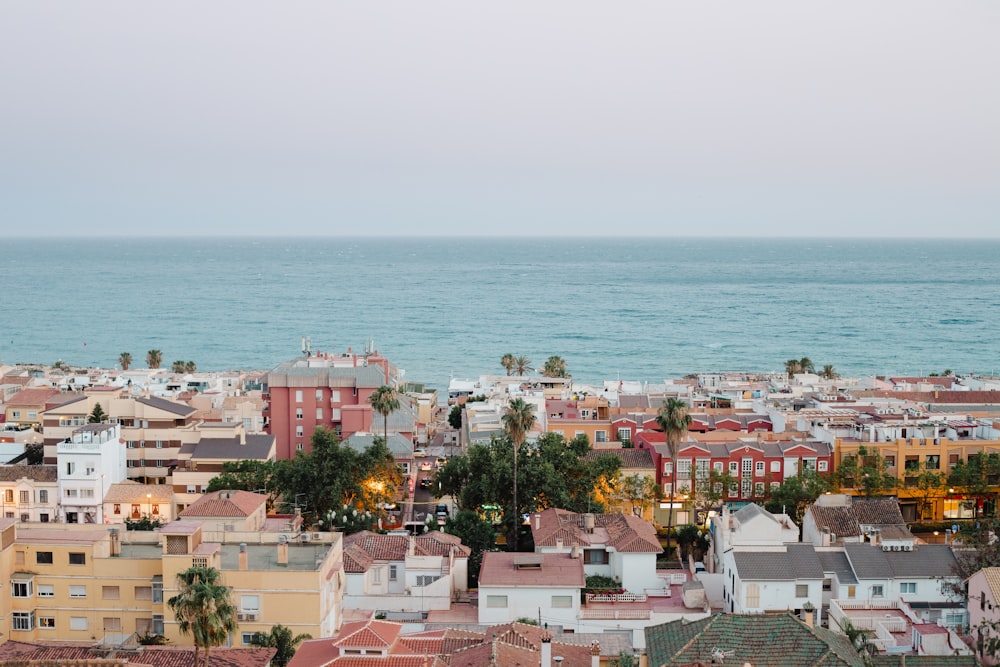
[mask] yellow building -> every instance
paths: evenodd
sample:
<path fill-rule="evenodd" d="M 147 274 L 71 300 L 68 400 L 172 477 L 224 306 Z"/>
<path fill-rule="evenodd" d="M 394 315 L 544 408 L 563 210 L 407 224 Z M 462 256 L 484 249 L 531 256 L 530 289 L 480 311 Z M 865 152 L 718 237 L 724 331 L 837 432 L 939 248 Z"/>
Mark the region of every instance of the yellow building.
<path fill-rule="evenodd" d="M 904 519 L 908 521 L 929 520 L 937 521 L 973 517 L 973 511 L 963 489 L 947 486 L 947 477 L 960 461 L 965 462 L 974 454 L 1000 453 L 1000 440 L 986 440 L 970 437 L 944 438 L 898 438 L 893 440 L 872 442 L 851 438 L 844 438 L 835 440 L 835 470 L 847 457 L 856 456 L 861 447 L 877 450 L 887 465 L 886 471 L 896 478 L 896 489 L 892 492 L 897 495 Z M 917 475 L 924 470 L 941 473 L 943 482 L 939 488 L 931 490 L 922 490 L 917 487 Z M 845 493 L 860 495 L 860 490 L 844 488 Z M 923 516 L 916 516 L 921 508 Z"/>
<path fill-rule="evenodd" d="M 175 521 L 154 532 L 126 532 L 115 526 L 23 524 L 8 518 L 0 519 L 0 573 L 7 581 L 0 603 L 0 641 L 108 643 L 117 646 L 134 634 L 163 634 L 175 645 L 192 645 L 191 636 L 181 636 L 167 601 L 177 593 L 176 574 L 193 566 L 211 566 L 221 571 L 223 583 L 231 588 L 240 627 L 230 641 L 233 646 L 247 645 L 252 634 L 280 623 L 292 629 L 293 634 L 308 633 L 315 637 L 332 636 L 341 626 L 344 582 L 341 534 L 281 532 L 297 524 L 287 516 L 278 519 L 268 518 L 254 530 L 236 517 L 225 524 L 189 520 Z M 256 510 L 244 519 L 257 523 Z M 251 495 L 263 506 L 264 496 Z"/>

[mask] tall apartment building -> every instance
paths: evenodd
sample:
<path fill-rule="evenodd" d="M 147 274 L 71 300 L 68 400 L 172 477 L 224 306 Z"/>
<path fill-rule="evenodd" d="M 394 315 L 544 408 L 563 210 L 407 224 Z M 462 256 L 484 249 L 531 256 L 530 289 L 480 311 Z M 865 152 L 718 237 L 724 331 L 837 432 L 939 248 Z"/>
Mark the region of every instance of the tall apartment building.
<path fill-rule="evenodd" d="M 58 520 L 67 523 L 103 523 L 103 503 L 110 486 L 125 479 L 125 448 L 118 424 L 101 423 L 97 424 L 87 424 L 76 429 L 71 436 L 57 444 L 58 495 L 59 499 Z"/>
<path fill-rule="evenodd" d="M 264 387 L 266 431 L 276 437 L 278 459 L 290 459 L 299 451 L 309 451 L 311 436 L 319 425 L 334 430 L 343 438 L 359 432 L 369 432 L 381 425 L 381 419 L 375 419 L 368 399 L 375 390 L 384 385 L 397 385 L 398 370 L 377 352 L 361 355 L 349 351 L 345 354 L 339 355 L 308 351 L 305 356 L 280 364 L 267 374 Z"/>

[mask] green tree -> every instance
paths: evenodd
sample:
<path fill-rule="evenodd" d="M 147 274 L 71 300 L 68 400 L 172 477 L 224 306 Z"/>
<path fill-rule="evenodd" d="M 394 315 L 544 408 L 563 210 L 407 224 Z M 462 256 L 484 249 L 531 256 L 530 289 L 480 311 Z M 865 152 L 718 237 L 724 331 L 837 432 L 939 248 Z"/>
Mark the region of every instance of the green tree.
<path fill-rule="evenodd" d="M 800 523 L 805 514 L 807 508 L 816 501 L 818 497 L 831 489 L 830 482 L 813 470 L 800 470 L 798 475 L 785 478 L 780 485 L 771 491 L 769 497 L 764 503 L 764 508 L 770 512 L 788 514 L 796 523 Z"/>
<path fill-rule="evenodd" d="M 464 545 L 471 549 L 467 571 L 469 588 L 478 588 L 478 575 L 485 551 L 496 551 L 496 533 L 491 523 L 472 510 L 459 510 L 454 516 L 447 519 L 444 528 L 446 533 L 459 537 Z"/>
<path fill-rule="evenodd" d="M 278 463 L 270 460 L 264 461 L 258 460 L 242 459 L 235 461 L 227 461 L 223 463 L 223 471 L 211 479 L 207 490 L 211 492 L 225 490 L 239 490 L 267 494 L 267 511 L 272 511 L 280 495 L 280 491 L 273 480 Z"/>
<path fill-rule="evenodd" d="M 104 411 L 100 403 L 97 402 L 88 417 L 88 423 L 93 424 L 98 424 L 102 423 L 108 419 L 108 415 Z"/>
<path fill-rule="evenodd" d="M 516 357 L 514 361 L 514 368 L 517 376 L 524 376 L 532 370 L 530 358 L 522 355 Z"/>
<path fill-rule="evenodd" d="M 708 508 L 718 506 L 725 497 L 727 489 L 731 488 L 734 484 L 738 484 L 739 480 L 725 472 L 720 472 L 710 469 L 708 478 L 696 480 L 695 486 L 692 497 L 696 507 Z"/>
<path fill-rule="evenodd" d="M 823 378 L 828 379 L 835 379 L 839 377 L 839 375 L 832 364 L 825 364 L 821 374 Z"/>
<path fill-rule="evenodd" d="M 195 373 L 197 369 L 197 364 L 193 361 L 187 361 L 185 364 L 185 372 L 190 374 L 191 373 Z"/>
<path fill-rule="evenodd" d="M 911 471 L 907 471 L 904 481 L 906 487 L 912 491 L 917 499 L 917 519 L 922 520 L 926 511 L 931 505 L 934 498 L 943 492 L 946 481 L 945 475 L 937 469 L 931 469 L 927 467 L 926 463 L 921 461 L 915 475 L 911 475 Z"/>
<path fill-rule="evenodd" d="M 146 355 L 146 361 L 149 369 L 159 369 L 162 362 L 162 354 L 160 350 L 156 349 L 150 349 Z"/>
<path fill-rule="evenodd" d="M 314 523 L 323 523 L 329 513 L 339 510 L 344 505 L 354 507 L 357 500 L 360 481 L 368 475 L 358 468 L 358 454 L 350 448 L 342 445 L 334 431 L 318 426 L 311 439 L 311 452 L 298 451 L 293 459 L 282 461 L 276 468 L 272 479 L 286 506 L 304 507 Z"/>
<path fill-rule="evenodd" d="M 666 555 L 670 557 L 670 534 L 672 530 L 674 513 L 674 505 L 677 475 L 676 476 L 677 457 L 682 437 L 686 434 L 691 421 L 687 404 L 678 398 L 672 397 L 666 399 L 656 418 L 656 422 L 664 432 L 671 462 L 672 478 L 669 503 L 667 532 L 665 550 Z"/>
<path fill-rule="evenodd" d="M 949 486 L 961 488 L 967 498 L 971 498 L 970 502 L 974 508 L 974 516 L 978 517 L 978 508 L 989 500 L 994 499 L 996 486 L 1000 483 L 1000 453 L 995 452 L 971 454 L 966 461 L 959 461 L 952 470 L 947 479 Z"/>
<path fill-rule="evenodd" d="M 451 408 L 448 417 L 448 422 L 451 427 L 455 429 L 460 429 L 462 425 L 462 406 L 456 405 Z"/>
<path fill-rule="evenodd" d="M 513 551 L 517 551 L 517 545 L 520 521 L 519 500 L 517 491 L 518 477 L 518 451 L 524 443 L 528 434 L 535 423 L 534 406 L 519 398 L 511 400 L 501 420 L 504 430 L 513 443 L 513 500 L 512 504 L 514 524 L 513 531 Z"/>
<path fill-rule="evenodd" d="M 172 372 L 176 374 L 181 374 L 185 373 L 186 369 L 186 363 L 182 360 L 177 360 L 172 363 Z"/>
<path fill-rule="evenodd" d="M 383 385 L 377 389 L 370 395 L 369 400 L 373 410 L 383 416 L 384 430 L 384 441 L 388 443 L 387 424 L 388 416 L 393 412 L 400 409 L 400 404 L 397 392 L 395 388 L 388 385 Z"/>
<path fill-rule="evenodd" d="M 182 635 L 192 634 L 195 651 L 195 665 L 208 665 L 211 647 L 223 645 L 228 639 L 229 635 L 237 630 L 236 610 L 232 600 L 229 588 L 222 584 L 220 572 L 214 568 L 192 567 L 177 574 L 178 594 L 168 599 L 168 604 L 175 616 Z M 199 663 L 199 647 L 204 649 L 204 660 Z"/>
<path fill-rule="evenodd" d="M 967 599 L 966 581 L 969 577 L 986 567 L 1000 567 L 1000 520 L 992 517 L 987 517 L 964 525 L 959 532 L 955 534 L 955 546 L 953 550 L 956 561 L 952 569 L 953 578 L 944 580 L 943 585 L 953 599 L 962 600 Z"/>
<path fill-rule="evenodd" d="M 815 373 L 815 367 L 813 362 L 807 357 L 803 357 L 799 360 L 799 364 L 802 373 Z"/>
<path fill-rule="evenodd" d="M 553 355 L 548 358 L 544 364 L 542 374 L 544 377 L 563 378 L 570 377 L 568 372 L 567 363 L 561 356 Z"/>
<path fill-rule="evenodd" d="M 258 632 L 254 634 L 251 640 L 251 644 L 258 646 L 277 649 L 271 661 L 272 667 L 286 667 L 291 660 L 300 644 L 304 641 L 312 638 L 311 634 L 301 634 L 293 636 L 291 628 L 278 624 L 272 627 L 269 633 Z"/>
<path fill-rule="evenodd" d="M 502 356 L 501 361 L 501 365 L 505 370 L 507 376 L 511 376 L 513 372 L 516 365 L 516 361 L 514 355 L 510 353 L 507 353 Z"/>
<path fill-rule="evenodd" d="M 871 497 L 884 496 L 896 487 L 896 478 L 888 472 L 888 465 L 877 446 L 873 447 L 862 446 L 858 448 L 857 454 L 850 454 L 844 457 L 836 471 L 836 480 L 840 487 L 859 490 L 864 497 Z"/>
<path fill-rule="evenodd" d="M 119 355 L 118 362 L 121 367 L 123 371 L 128 371 L 133 361 L 131 353 L 127 352 L 123 352 Z"/>
<path fill-rule="evenodd" d="M 661 497 L 661 490 L 654 477 L 637 473 L 619 478 L 616 485 L 615 494 L 618 498 L 634 516 L 643 517 Z"/>

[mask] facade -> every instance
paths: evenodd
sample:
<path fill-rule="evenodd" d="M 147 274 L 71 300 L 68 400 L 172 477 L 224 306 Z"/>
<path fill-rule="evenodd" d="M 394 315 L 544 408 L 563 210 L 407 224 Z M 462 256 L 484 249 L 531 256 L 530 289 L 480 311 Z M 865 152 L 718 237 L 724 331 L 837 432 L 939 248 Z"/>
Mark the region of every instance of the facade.
<path fill-rule="evenodd" d="M 968 591 L 968 612 L 970 633 L 975 640 L 976 655 L 984 665 L 997 665 L 997 660 L 987 655 L 985 643 L 990 638 L 996 639 L 996 631 L 989 628 L 990 624 L 1000 623 L 1000 567 L 987 567 L 975 573 L 967 579 Z"/>
<path fill-rule="evenodd" d="M 42 423 L 42 415 L 46 408 L 58 400 L 60 394 L 59 390 L 46 387 L 26 387 L 14 394 L 4 403 L 5 415 L 5 423 L 24 427 L 39 428 Z"/>
<path fill-rule="evenodd" d="M 467 591 L 469 548 L 461 544 L 460 538 L 437 531 L 415 536 L 408 534 L 382 534 L 363 531 L 344 538 L 344 569 L 346 580 L 344 603 L 346 608 L 423 614 L 433 610 L 449 609 L 452 601 Z"/>
<path fill-rule="evenodd" d="M 148 485 L 126 480 L 119 483 L 111 485 L 104 498 L 104 523 L 115 524 L 124 524 L 125 520 L 136 521 L 146 518 L 163 523 L 167 523 L 175 519 L 172 487 L 164 485 Z"/>
<path fill-rule="evenodd" d="M 276 437 L 278 459 L 290 459 L 299 451 L 309 451 L 311 435 L 321 426 L 334 431 L 343 438 L 357 432 L 373 432 L 373 414 L 368 399 L 374 391 L 384 385 L 396 385 L 398 375 L 396 368 L 375 352 L 360 355 L 349 352 L 343 355 L 316 352 L 281 364 L 268 373 L 264 390 L 266 431 Z M 413 437 L 413 428 L 411 424 L 408 436 Z"/>
<path fill-rule="evenodd" d="M 575 627 L 580 613 L 580 597 L 585 581 L 583 562 L 579 555 L 568 552 L 558 553 L 534 553 L 484 552 L 479 578 L 478 623 L 489 625 L 512 622 L 520 618 L 540 618 L 542 623 Z"/>
<path fill-rule="evenodd" d="M 0 467 L 0 501 L 2 501 L 2 517 L 16 519 L 22 522 L 32 522 L 47 523 L 55 521 L 58 517 L 59 499 L 58 470 L 56 465 L 6 465 Z"/>
<path fill-rule="evenodd" d="M 124 480 L 126 468 L 125 445 L 121 437 L 121 430 L 118 424 L 103 423 L 99 424 L 87 424 L 76 429 L 68 439 L 58 443 L 56 450 L 59 496 L 58 520 L 67 523 L 104 523 L 103 512 L 104 499 L 111 485 Z"/>

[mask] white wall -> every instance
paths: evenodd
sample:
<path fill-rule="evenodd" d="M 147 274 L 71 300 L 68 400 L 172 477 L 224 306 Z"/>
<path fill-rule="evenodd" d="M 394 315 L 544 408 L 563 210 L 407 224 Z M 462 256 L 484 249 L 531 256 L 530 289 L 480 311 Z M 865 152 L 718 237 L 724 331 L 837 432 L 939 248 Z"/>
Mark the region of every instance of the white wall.
<path fill-rule="evenodd" d="M 490 625 L 510 622 L 523 617 L 538 619 L 540 612 L 542 623 L 557 624 L 575 627 L 580 608 L 580 589 L 569 587 L 535 588 L 488 587 L 480 586 L 478 594 L 478 623 Z M 553 596 L 571 596 L 571 608 L 553 608 L 552 603 Z M 490 596 L 507 596 L 507 607 L 489 607 Z"/>

